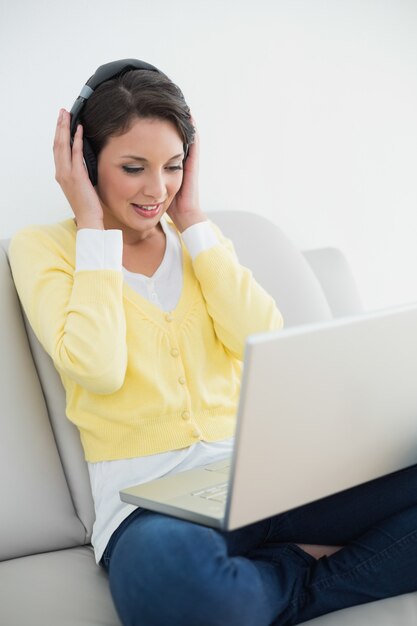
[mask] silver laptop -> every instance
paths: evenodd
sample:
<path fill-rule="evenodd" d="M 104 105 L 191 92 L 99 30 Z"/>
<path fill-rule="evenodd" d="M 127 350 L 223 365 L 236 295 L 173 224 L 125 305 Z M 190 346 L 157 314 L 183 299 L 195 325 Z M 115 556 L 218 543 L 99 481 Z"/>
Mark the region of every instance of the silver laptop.
<path fill-rule="evenodd" d="M 119 495 L 124 502 L 217 528 L 232 530 L 417 463 L 417 305 L 413 305 L 275 332 L 252 335 L 247 339 L 233 455 L 230 459 L 122 490 Z"/>

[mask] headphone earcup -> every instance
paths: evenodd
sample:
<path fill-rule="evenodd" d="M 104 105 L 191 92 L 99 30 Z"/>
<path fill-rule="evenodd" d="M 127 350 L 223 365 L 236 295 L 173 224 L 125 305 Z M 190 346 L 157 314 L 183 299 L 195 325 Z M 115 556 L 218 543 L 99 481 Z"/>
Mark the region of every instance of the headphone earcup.
<path fill-rule="evenodd" d="M 83 136 L 83 155 L 88 174 L 94 187 L 97 183 L 97 159 L 95 154 L 88 139 Z"/>

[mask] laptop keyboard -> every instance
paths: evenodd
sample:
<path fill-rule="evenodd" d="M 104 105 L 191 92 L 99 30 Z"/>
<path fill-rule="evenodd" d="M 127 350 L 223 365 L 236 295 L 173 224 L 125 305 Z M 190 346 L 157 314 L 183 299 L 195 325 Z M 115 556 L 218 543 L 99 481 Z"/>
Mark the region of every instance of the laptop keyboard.
<path fill-rule="evenodd" d="M 218 502 L 225 503 L 227 498 L 228 482 L 226 482 L 211 487 L 191 492 L 191 495 L 203 498 L 209 500 Z"/>

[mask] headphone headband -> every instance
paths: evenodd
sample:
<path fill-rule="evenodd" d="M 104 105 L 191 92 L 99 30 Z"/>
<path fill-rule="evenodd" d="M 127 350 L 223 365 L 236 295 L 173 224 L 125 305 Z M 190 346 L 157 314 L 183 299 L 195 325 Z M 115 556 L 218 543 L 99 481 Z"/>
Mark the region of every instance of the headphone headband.
<path fill-rule="evenodd" d="M 121 75 L 130 70 L 136 70 L 140 69 L 144 70 L 160 72 L 157 68 L 150 64 L 136 59 L 124 59 L 121 60 L 110 62 L 100 66 L 87 82 L 86 85 L 90 87 L 93 91 L 102 83 Z"/>
<path fill-rule="evenodd" d="M 131 70 L 143 70 L 154 71 L 162 74 L 162 72 L 152 65 L 146 62 L 135 59 L 123 59 L 104 64 L 98 67 L 96 71 L 82 88 L 80 93 L 73 105 L 70 111 L 70 135 L 71 147 L 77 128 L 81 112 L 86 102 L 94 92 L 98 86 L 107 81 L 122 75 Z M 83 136 L 83 151 L 84 161 L 91 181 L 93 185 L 97 185 L 97 158 L 87 137 Z M 184 160 L 187 156 L 188 152 L 188 145 L 184 143 Z"/>
<path fill-rule="evenodd" d="M 104 64 L 98 67 L 96 71 L 88 80 L 82 88 L 80 93 L 70 111 L 71 119 L 70 128 L 71 140 L 74 137 L 77 127 L 80 114 L 85 103 L 99 85 L 112 79 L 122 75 L 128 71 L 139 69 L 160 72 L 156 67 L 146 62 L 135 59 L 123 59 Z"/>

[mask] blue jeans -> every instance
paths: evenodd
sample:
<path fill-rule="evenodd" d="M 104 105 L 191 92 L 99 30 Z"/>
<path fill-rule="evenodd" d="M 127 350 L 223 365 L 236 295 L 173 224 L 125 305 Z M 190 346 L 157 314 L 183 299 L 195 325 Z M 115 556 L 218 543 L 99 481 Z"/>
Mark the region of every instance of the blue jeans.
<path fill-rule="evenodd" d="M 108 570 L 111 593 L 123 626 L 286 626 L 300 623 L 335 610 L 417 590 L 417 465 L 409 468 L 234 531 L 223 532 L 141 509 L 132 513 L 113 534 L 103 556 L 102 565 Z M 346 545 L 334 555 L 316 560 L 294 543 Z"/>

